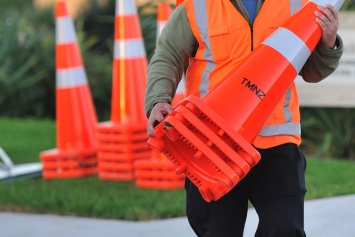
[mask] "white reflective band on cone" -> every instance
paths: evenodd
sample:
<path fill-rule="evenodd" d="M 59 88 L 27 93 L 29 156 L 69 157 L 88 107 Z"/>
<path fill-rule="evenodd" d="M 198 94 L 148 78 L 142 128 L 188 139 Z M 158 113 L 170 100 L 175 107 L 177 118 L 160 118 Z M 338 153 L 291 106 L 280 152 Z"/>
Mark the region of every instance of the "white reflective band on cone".
<path fill-rule="evenodd" d="M 318 5 L 325 7 L 326 5 L 330 5 L 334 6 L 337 10 L 339 10 L 343 4 L 345 0 L 310 0 L 310 2 L 312 2 Z"/>
<path fill-rule="evenodd" d="M 76 41 L 76 38 L 74 26 L 72 21 L 71 18 L 67 17 L 61 17 L 56 19 L 56 43 L 58 44 L 71 43 Z"/>
<path fill-rule="evenodd" d="M 114 45 L 114 59 L 125 59 L 136 58 L 145 57 L 145 51 L 142 39 L 129 39 L 127 40 L 115 40 Z"/>
<path fill-rule="evenodd" d="M 116 16 L 119 15 L 132 15 L 137 14 L 137 11 L 136 6 L 134 0 L 118 0 L 116 1 L 116 5 L 115 12 Z"/>
<path fill-rule="evenodd" d="M 285 57 L 292 65 L 298 73 L 302 68 L 305 62 L 311 53 L 307 45 L 296 35 L 291 31 L 285 28 L 280 27 L 269 37 L 261 43 L 273 48 Z M 292 48 L 289 46 L 292 45 Z M 282 39 L 282 41 L 279 40 Z"/>
<path fill-rule="evenodd" d="M 85 85 L 87 84 L 87 80 L 86 73 L 83 67 L 79 67 L 77 68 L 61 69 L 57 69 L 56 72 L 56 88 L 63 88 L 80 86 Z"/>

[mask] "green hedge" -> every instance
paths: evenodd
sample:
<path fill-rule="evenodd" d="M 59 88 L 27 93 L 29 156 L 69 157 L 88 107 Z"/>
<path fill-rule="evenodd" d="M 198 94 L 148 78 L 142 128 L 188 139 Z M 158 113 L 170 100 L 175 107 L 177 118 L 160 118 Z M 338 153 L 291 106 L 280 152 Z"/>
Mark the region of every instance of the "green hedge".
<path fill-rule="evenodd" d="M 303 148 L 305 151 L 313 156 L 320 157 L 328 156 L 336 158 L 349 159 L 355 160 L 355 108 L 301 108 L 302 126 Z"/>
<path fill-rule="evenodd" d="M 52 8 L 43 10 L 37 10 L 32 7 L 31 1 L 25 0 L 16 0 L 6 4 L 5 8 L 0 8 L 0 21 L 5 23 L 0 25 L 0 92 L 0 107 L 1 115 L 11 117 L 55 118 L 55 21 Z M 74 21 L 76 32 L 88 79 L 98 116 L 100 121 L 108 120 L 110 116 L 112 76 L 113 40 L 114 18 L 114 1 L 110 1 L 108 6 L 100 7 L 92 0 L 90 10 Z M 154 9 L 154 5 L 150 3 L 138 9 L 142 27 L 143 36 L 148 58 L 150 58 L 155 48 L 156 26 L 156 17 L 155 12 L 147 14 L 143 12 L 147 9 Z M 1 0 L 0 5 L 4 6 L 6 0 Z"/>

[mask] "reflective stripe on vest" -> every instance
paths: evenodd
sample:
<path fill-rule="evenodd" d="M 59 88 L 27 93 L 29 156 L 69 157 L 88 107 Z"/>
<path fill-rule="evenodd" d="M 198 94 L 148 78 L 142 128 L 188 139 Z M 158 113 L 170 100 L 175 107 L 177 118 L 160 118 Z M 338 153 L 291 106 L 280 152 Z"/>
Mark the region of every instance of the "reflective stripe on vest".
<path fill-rule="evenodd" d="M 196 17 L 196 21 L 202 38 L 205 43 L 205 49 L 203 59 L 208 62 L 206 67 L 202 75 L 202 81 L 199 88 L 200 97 L 203 97 L 208 91 L 209 86 L 210 82 L 210 72 L 217 66 L 213 60 L 212 53 L 212 49 L 210 41 L 208 34 L 208 24 L 207 15 L 208 17 L 206 5 L 204 1 L 194 0 L 194 13 Z M 295 13 L 302 5 L 301 0 L 290 0 L 290 11 L 291 15 Z"/>
<path fill-rule="evenodd" d="M 216 68 L 216 64 L 213 60 L 211 43 L 210 42 L 208 31 L 208 22 L 207 20 L 208 16 L 206 2 L 198 0 L 193 0 L 195 20 L 205 47 L 202 58 L 204 60 L 207 62 L 206 66 L 202 74 L 202 79 L 199 88 L 200 97 L 203 97 L 208 91 L 210 83 L 210 75 L 212 71 Z M 300 134 L 301 130 L 299 122 L 295 123 L 292 123 L 292 113 L 289 108 L 290 100 L 292 92 L 290 88 L 286 93 L 283 107 L 283 111 L 285 120 L 282 124 L 270 125 L 266 125 L 259 135 L 264 136 L 269 136 L 281 134 Z M 291 57 L 294 55 L 288 55 L 286 48 L 279 47 L 277 50 L 285 56 L 295 68 L 298 73 L 303 65 L 299 63 L 299 59 Z M 290 6 L 289 10 L 291 15 L 298 11 L 302 5 L 302 0 L 289 0 Z M 300 42 L 301 49 L 305 51 L 305 55 L 309 56 L 309 52 L 308 48 L 304 48 L 304 43 Z M 264 44 L 270 44 L 270 46 L 274 44 L 272 38 Z M 289 35 L 291 40 L 298 40 L 293 37 L 293 34 Z M 287 32 L 282 31 L 278 34 L 287 34 Z"/>
<path fill-rule="evenodd" d="M 212 51 L 212 49 L 208 33 L 208 21 L 206 3 L 205 5 L 204 1 L 194 0 L 194 8 L 195 12 L 194 13 L 196 17 L 198 27 L 202 38 L 206 45 L 205 46 L 205 50 L 202 58 L 207 61 L 207 64 L 205 69 L 202 74 L 202 81 L 199 87 L 200 98 L 201 97 L 203 97 L 208 91 L 210 80 L 210 74 L 211 72 L 216 66 L 215 62 L 213 62 Z"/>

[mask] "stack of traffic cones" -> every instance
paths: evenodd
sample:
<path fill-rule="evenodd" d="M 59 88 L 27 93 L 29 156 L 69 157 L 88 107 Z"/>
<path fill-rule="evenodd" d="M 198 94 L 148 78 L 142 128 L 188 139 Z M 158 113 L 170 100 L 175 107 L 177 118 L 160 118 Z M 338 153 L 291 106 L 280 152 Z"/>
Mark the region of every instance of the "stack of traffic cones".
<path fill-rule="evenodd" d="M 183 188 L 184 186 L 185 175 L 176 175 L 176 168 L 171 161 L 167 159 L 164 155 L 156 151 L 152 151 L 151 159 L 147 160 L 139 160 L 135 162 L 135 172 L 136 186 L 140 188 L 168 189 L 174 189 Z M 157 11 L 157 40 L 160 36 L 160 34 L 168 19 L 171 13 L 171 8 L 169 3 L 159 3 Z M 185 87 L 184 78 L 179 84 L 179 86 L 176 95 L 173 100 L 173 106 L 183 99 L 185 94 Z"/>
<path fill-rule="evenodd" d="M 43 164 L 43 178 L 47 179 L 58 178 L 69 178 L 80 177 L 95 174 L 97 173 L 97 143 L 95 135 L 95 128 L 97 124 L 97 119 L 91 95 L 90 89 L 87 82 L 86 74 L 76 37 L 73 21 L 69 15 L 64 1 L 57 1 L 55 6 L 56 24 L 56 120 L 57 146 L 55 149 L 44 151 L 40 153 L 40 158 Z"/>
<path fill-rule="evenodd" d="M 137 11 L 134 0 L 116 0 L 116 10 L 114 34 L 114 50 L 112 95 L 111 120 L 107 122 L 100 123 L 97 128 L 97 138 L 99 143 L 98 150 L 98 156 L 99 178 L 104 180 L 129 181 L 134 180 L 134 161 L 140 159 L 148 159 L 151 154 L 151 150 L 147 144 L 148 136 L 146 130 L 147 120 L 144 111 L 144 97 L 146 80 L 147 60 Z"/>
<path fill-rule="evenodd" d="M 152 153 L 151 159 L 147 160 L 140 160 L 135 162 L 135 183 L 138 188 L 163 189 L 171 190 L 175 189 L 179 189 L 184 187 L 185 175 L 178 175 L 175 170 L 176 170 L 176 166 L 162 154 L 154 150 Z"/>

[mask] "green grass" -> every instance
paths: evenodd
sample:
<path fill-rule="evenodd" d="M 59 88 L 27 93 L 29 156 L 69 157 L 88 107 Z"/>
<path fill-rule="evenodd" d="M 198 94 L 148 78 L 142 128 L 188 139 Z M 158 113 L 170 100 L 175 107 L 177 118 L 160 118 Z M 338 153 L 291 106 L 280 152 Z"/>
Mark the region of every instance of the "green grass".
<path fill-rule="evenodd" d="M 40 120 L 42 121 L 31 119 L 16 119 L 0 118 L 0 147 L 2 147 L 12 160 L 13 162 L 17 164 L 35 162 L 39 162 L 39 153 L 42 151 L 54 148 L 56 144 L 56 138 L 55 123 L 50 120 Z"/>
<path fill-rule="evenodd" d="M 101 181 L 95 176 L 85 178 L 45 180 L 41 178 L 25 179 L 8 182 L 0 182 L 0 211 L 12 211 L 42 213 L 51 213 L 63 215 L 70 215 L 113 219 L 140 220 L 160 219 L 185 215 L 185 194 L 183 189 L 170 191 L 166 190 L 142 189 L 136 188 L 134 182 Z M 39 162 L 39 153 L 45 150 L 55 148 L 55 122 L 48 120 L 41 121 L 29 119 L 14 119 L 0 118 L 0 145 L 16 164 L 35 162 Z M 355 162 L 341 160 L 323 159 L 309 159 L 307 163 L 306 181 L 308 190 L 306 198 L 311 199 L 342 195 L 355 193 Z"/>
<path fill-rule="evenodd" d="M 0 210 L 32 212 L 47 213 L 55 213 L 65 215 L 73 215 L 116 219 L 139 220 L 166 218 L 180 216 L 184 215 L 184 191 L 180 189 L 171 191 L 163 190 L 140 189 L 136 188 L 134 182 L 123 182 L 103 181 L 94 176 L 86 178 L 45 180 L 41 178 L 11 181 L 13 182 L 0 182 Z M 55 148 L 55 123 L 49 120 L 17 119 L 0 118 L 0 145 L 12 160 L 16 164 L 39 162 L 39 153 L 42 151 Z"/>
<path fill-rule="evenodd" d="M 47 213 L 54 213 L 64 215 L 72 215 L 103 218 L 134 220 L 145 220 L 175 217 L 184 215 L 184 195 L 183 190 L 166 191 L 162 190 L 140 189 L 136 188 L 133 182 L 115 182 L 102 181 L 95 177 L 72 179 L 58 180 L 46 180 L 40 179 L 22 180 L 6 183 L 0 183 L 0 193 L 5 194 L 0 196 L 0 210 L 32 212 Z"/>
<path fill-rule="evenodd" d="M 308 191 L 306 195 L 307 199 L 311 199 L 327 197 L 350 194 L 355 194 L 355 161 L 349 161 L 330 159 L 308 159 L 307 163 L 306 178 L 306 182 Z"/>

